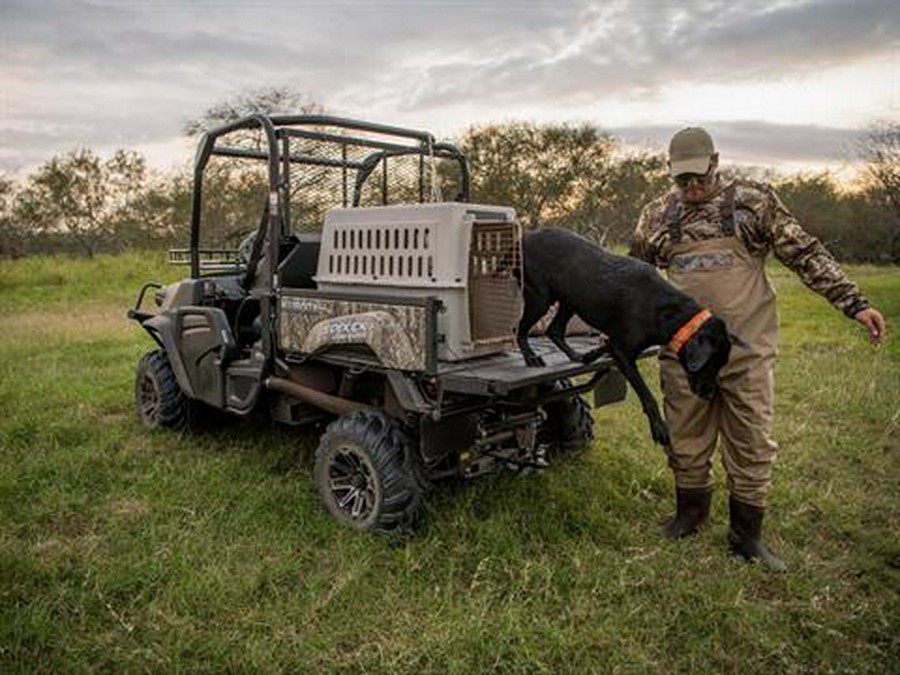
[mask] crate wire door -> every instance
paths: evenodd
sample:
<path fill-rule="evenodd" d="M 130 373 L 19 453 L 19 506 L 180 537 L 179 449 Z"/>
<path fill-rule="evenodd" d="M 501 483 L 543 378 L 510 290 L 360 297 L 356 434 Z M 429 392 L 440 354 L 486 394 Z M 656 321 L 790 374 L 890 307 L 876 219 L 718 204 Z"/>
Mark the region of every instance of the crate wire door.
<path fill-rule="evenodd" d="M 469 292 L 469 317 L 472 342 L 479 345 L 508 340 L 515 332 L 522 308 L 522 297 L 519 281 L 522 277 L 521 263 L 522 257 L 518 225 L 513 222 L 476 222 L 473 227 L 470 251 L 468 286 Z"/>

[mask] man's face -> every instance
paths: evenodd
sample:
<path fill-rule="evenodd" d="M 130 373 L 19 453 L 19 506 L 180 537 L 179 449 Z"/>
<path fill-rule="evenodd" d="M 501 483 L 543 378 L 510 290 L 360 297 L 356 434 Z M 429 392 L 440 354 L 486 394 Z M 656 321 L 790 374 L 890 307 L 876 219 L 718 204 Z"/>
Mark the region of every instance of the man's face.
<path fill-rule="evenodd" d="M 716 179 L 717 159 L 717 155 L 713 155 L 710 160 L 709 168 L 705 174 L 686 173 L 675 176 L 674 180 L 681 194 L 682 200 L 687 203 L 700 203 L 706 201 L 710 196 L 715 186 Z"/>

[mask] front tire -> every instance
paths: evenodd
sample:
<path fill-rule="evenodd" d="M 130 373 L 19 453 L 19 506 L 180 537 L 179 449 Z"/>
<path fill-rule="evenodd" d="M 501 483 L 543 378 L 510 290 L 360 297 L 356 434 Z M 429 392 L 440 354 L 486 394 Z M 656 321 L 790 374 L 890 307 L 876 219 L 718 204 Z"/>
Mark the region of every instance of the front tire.
<path fill-rule="evenodd" d="M 313 475 L 321 501 L 332 516 L 344 523 L 361 530 L 386 531 L 412 524 L 418 515 L 423 491 L 414 471 L 409 439 L 398 422 L 372 410 L 360 410 L 343 415 L 329 425 L 322 437 L 316 452 Z"/>
<path fill-rule="evenodd" d="M 151 429 L 163 428 L 178 429 L 183 428 L 187 423 L 189 408 L 189 400 L 178 384 L 168 358 L 163 350 L 157 350 L 144 355 L 137 366 L 134 391 L 136 408 L 141 421 Z"/>

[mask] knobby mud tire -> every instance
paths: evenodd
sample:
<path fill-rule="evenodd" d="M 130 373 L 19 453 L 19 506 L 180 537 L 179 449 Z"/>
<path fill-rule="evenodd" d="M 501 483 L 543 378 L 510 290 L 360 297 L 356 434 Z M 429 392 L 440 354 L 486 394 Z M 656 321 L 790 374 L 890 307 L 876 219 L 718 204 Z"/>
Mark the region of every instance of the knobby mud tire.
<path fill-rule="evenodd" d="M 584 398 L 580 395 L 576 395 L 569 398 L 549 404 L 545 406 L 547 417 L 539 432 L 539 441 L 549 443 L 554 450 L 563 454 L 575 454 L 589 448 L 594 440 L 593 420 L 590 407 Z M 562 381 L 554 385 L 554 391 L 568 385 L 566 381 Z"/>
<path fill-rule="evenodd" d="M 152 429 L 160 428 L 181 429 L 187 425 L 190 413 L 190 401 L 179 386 L 169 360 L 163 350 L 157 350 L 145 354 L 138 364 L 135 381 L 134 395 L 138 415 L 145 425 Z"/>
<path fill-rule="evenodd" d="M 376 411 L 360 410 L 343 415 L 329 425 L 321 438 L 315 456 L 313 476 L 321 501 L 330 514 L 338 520 L 358 529 L 372 531 L 388 531 L 412 525 L 419 515 L 424 487 L 418 476 L 410 440 L 400 423 Z"/>

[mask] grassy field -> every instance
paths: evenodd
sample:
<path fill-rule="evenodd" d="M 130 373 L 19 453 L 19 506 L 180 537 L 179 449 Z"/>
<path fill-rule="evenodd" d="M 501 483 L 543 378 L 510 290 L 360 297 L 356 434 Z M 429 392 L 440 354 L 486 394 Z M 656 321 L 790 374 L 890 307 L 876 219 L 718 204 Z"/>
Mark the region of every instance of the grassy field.
<path fill-rule="evenodd" d="M 80 261 L 46 258 L 0 264 L 0 672 L 583 673 L 605 672 L 900 673 L 900 339 L 872 350 L 860 330 L 779 267 L 772 266 L 783 316 L 783 354 L 777 370 L 777 437 L 782 445 L 767 523 L 768 539 L 792 566 L 780 577 L 732 559 L 726 552 L 726 493 L 717 490 L 712 525 L 690 541 L 664 542 L 657 524 L 672 508 L 673 490 L 662 452 L 652 444 L 637 400 L 595 411 L 596 442 L 590 451 L 536 476 L 495 475 L 471 483 L 442 485 L 431 495 L 422 528 L 404 536 L 382 537 L 356 533 L 333 522 L 319 506 L 309 475 L 318 432 L 235 424 L 197 435 L 145 432 L 132 410 L 134 364 L 153 343 L 123 316 L 143 281 L 177 275 L 154 254 Z M 852 266 L 851 274 L 900 332 L 900 270 Z M 643 363 L 649 381 L 656 381 L 656 363 Z"/>

